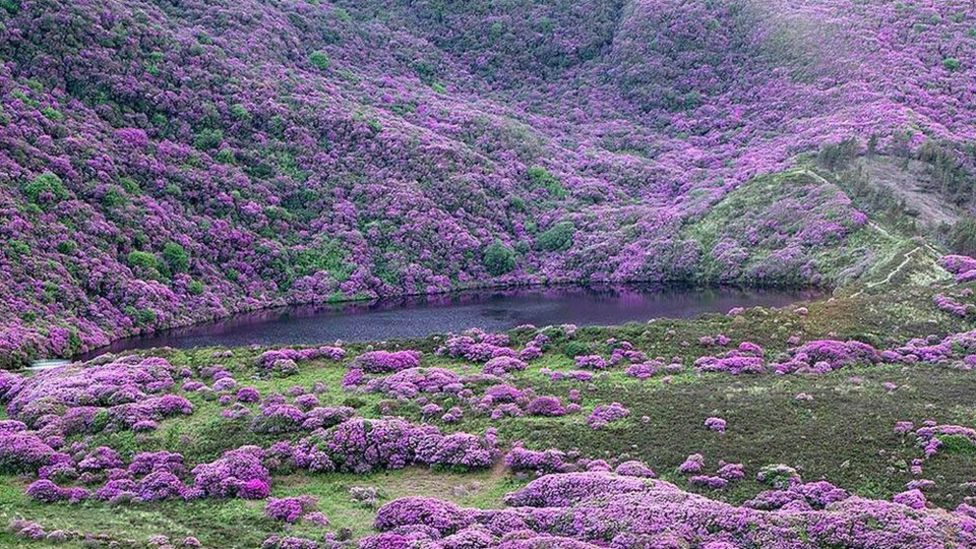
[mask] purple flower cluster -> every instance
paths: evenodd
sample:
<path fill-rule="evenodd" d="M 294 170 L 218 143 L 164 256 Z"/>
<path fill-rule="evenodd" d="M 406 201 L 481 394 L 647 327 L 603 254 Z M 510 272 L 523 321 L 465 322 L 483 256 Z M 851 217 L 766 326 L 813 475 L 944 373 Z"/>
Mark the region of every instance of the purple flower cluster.
<path fill-rule="evenodd" d="M 873 347 L 865 343 L 853 340 L 845 342 L 834 340 L 815 340 L 804 344 L 792 350 L 790 359 L 770 366 L 778 374 L 802 373 L 811 374 L 823 374 L 846 366 L 858 364 L 869 365 L 882 361 L 882 355 Z"/>
<path fill-rule="evenodd" d="M 741 547 L 790 547 L 805 549 L 827 546 L 862 547 L 939 547 L 945 545 L 971 546 L 975 541 L 976 510 L 964 504 L 954 512 L 925 509 L 917 493 L 898 495 L 896 503 L 850 497 L 826 481 L 797 485 L 785 490 L 765 492 L 741 508 L 687 492 L 667 482 L 600 472 L 546 474 L 504 498 L 508 508 L 483 510 L 465 509 L 441 500 L 414 497 L 395 500 L 380 508 L 374 526 L 383 533 L 363 540 L 363 547 L 389 547 L 398 543 L 439 544 L 454 548 L 451 540 L 480 540 L 477 547 L 602 547 L 610 540 L 613 547 L 706 547 L 710 549 Z M 725 485 L 725 478 L 702 476 L 695 484 L 716 488 Z"/>
<path fill-rule="evenodd" d="M 633 364 L 628 367 L 625 372 L 626 375 L 632 377 L 642 380 L 655 376 L 664 367 L 664 363 L 662 361 L 652 360 Z"/>
<path fill-rule="evenodd" d="M 470 329 L 460 335 L 448 337 L 443 347 L 438 349 L 438 354 L 464 359 L 480 363 L 485 363 L 495 358 L 504 357 L 519 358 L 519 354 L 509 347 L 509 336 L 502 334 L 489 333 L 479 329 Z M 526 360 L 533 358 L 531 351 L 529 356 Z"/>
<path fill-rule="evenodd" d="M 716 417 L 710 417 L 705 420 L 704 424 L 707 429 L 717 432 L 722 433 L 726 432 L 727 423 L 724 419 Z"/>
<path fill-rule="evenodd" d="M 528 365 L 521 359 L 508 356 L 498 356 L 487 361 L 483 368 L 483 373 L 491 375 L 502 376 L 508 373 L 524 370 Z"/>
<path fill-rule="evenodd" d="M 396 372 L 412 368 L 417 368 L 420 364 L 421 352 L 412 350 L 396 351 L 385 351 L 381 350 L 366 352 L 356 357 L 351 365 L 355 368 L 362 370 L 368 373 L 381 373 Z"/>
<path fill-rule="evenodd" d="M 593 370 L 602 370 L 607 368 L 611 365 L 601 355 L 583 355 L 575 357 L 575 367 Z"/>
<path fill-rule="evenodd" d="M 392 375 L 372 379 L 366 383 L 364 389 L 369 392 L 380 392 L 403 399 L 410 399 L 421 393 L 444 393 L 455 394 L 461 391 L 463 384 L 460 377 L 453 371 L 441 368 L 414 368 L 401 369 Z"/>
<path fill-rule="evenodd" d="M 612 343 L 613 349 L 609 361 L 610 364 L 615 365 L 624 362 L 628 362 L 632 364 L 642 363 L 647 361 L 647 356 L 641 351 L 635 348 L 634 345 L 627 341 L 618 341 Z"/>
<path fill-rule="evenodd" d="M 339 347 L 326 346 L 315 348 L 296 349 L 288 348 L 276 349 L 267 351 L 258 356 L 258 365 L 266 369 L 273 369 L 278 361 L 286 360 L 296 363 L 323 358 L 335 361 L 342 360 L 346 355 L 345 350 Z"/>
<path fill-rule="evenodd" d="M 317 500 L 310 496 L 300 496 L 302 497 L 269 498 L 265 505 L 265 516 L 273 520 L 289 523 L 294 523 L 299 521 L 303 516 L 307 517 L 314 512 L 317 507 Z"/>
<path fill-rule="evenodd" d="M 967 256 L 957 255 L 947 255 L 940 258 L 939 263 L 941 266 L 956 277 L 957 282 L 968 282 L 976 280 L 976 259 Z"/>
<path fill-rule="evenodd" d="M 959 317 L 965 317 L 969 315 L 976 314 L 976 305 L 962 303 L 950 297 L 940 293 L 934 296 L 933 300 L 935 304 L 939 309 Z"/>
<path fill-rule="evenodd" d="M 528 450 L 517 443 L 505 456 L 504 460 L 506 467 L 515 472 L 525 471 L 543 474 L 561 472 L 566 464 L 566 454 L 556 449 L 550 449 L 543 451 Z"/>
<path fill-rule="evenodd" d="M 353 418 L 328 429 L 320 429 L 296 443 L 291 453 L 294 464 L 300 468 L 315 471 L 331 471 L 335 470 L 361 473 L 385 469 L 398 469 L 414 464 L 434 466 L 454 466 L 468 468 L 490 467 L 497 455 L 495 434 L 492 430 L 480 437 L 466 433 L 443 434 L 438 428 L 428 425 L 414 425 L 399 419 L 387 419 L 375 420 Z"/>
<path fill-rule="evenodd" d="M 630 416 L 630 411 L 620 403 L 614 402 L 608 405 L 599 405 L 595 407 L 593 411 L 587 419 L 587 424 L 594 430 L 603 428 L 609 424 Z"/>
<path fill-rule="evenodd" d="M 566 415 L 568 413 L 567 408 L 563 406 L 559 398 L 554 396 L 543 395 L 532 399 L 525 407 L 525 412 L 530 415 L 535 416 L 544 416 L 553 417 Z"/>

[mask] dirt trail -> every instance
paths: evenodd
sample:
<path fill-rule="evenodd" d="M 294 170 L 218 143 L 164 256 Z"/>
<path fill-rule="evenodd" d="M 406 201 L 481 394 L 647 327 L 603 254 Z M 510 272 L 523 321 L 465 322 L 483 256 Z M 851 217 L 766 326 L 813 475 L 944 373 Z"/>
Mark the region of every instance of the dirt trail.
<path fill-rule="evenodd" d="M 858 297 L 868 290 L 891 282 L 891 281 L 911 260 L 911 256 L 918 252 L 923 250 L 924 246 L 918 246 L 906 253 L 902 262 L 882 280 L 866 284 L 865 287 L 851 295 L 852 298 Z"/>

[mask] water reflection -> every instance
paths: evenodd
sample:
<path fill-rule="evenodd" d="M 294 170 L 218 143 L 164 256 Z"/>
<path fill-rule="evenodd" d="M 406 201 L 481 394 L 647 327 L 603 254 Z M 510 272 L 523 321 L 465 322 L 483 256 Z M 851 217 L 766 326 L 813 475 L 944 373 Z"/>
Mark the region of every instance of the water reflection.
<path fill-rule="evenodd" d="M 90 353 L 88 357 L 108 351 L 167 346 L 182 348 L 203 346 L 274 345 L 316 344 L 341 340 L 358 341 L 427 336 L 434 333 L 458 332 L 472 326 L 490 330 L 506 330 L 522 324 L 544 325 L 570 323 L 581 325 L 607 325 L 658 318 L 691 318 L 707 312 L 727 312 L 731 307 L 783 306 L 794 302 L 818 297 L 820 292 L 809 290 L 663 287 L 658 285 L 602 285 L 598 286 L 563 286 L 474 291 L 432 296 L 413 296 L 352 303 L 282 308 L 250 313 L 219 321 L 118 341 L 107 348 Z"/>

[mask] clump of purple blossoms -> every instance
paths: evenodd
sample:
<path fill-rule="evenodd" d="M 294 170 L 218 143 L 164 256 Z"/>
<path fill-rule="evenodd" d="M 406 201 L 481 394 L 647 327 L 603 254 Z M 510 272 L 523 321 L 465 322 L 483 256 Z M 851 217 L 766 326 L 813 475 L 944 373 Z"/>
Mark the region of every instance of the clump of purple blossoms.
<path fill-rule="evenodd" d="M 630 411 L 620 403 L 614 402 L 608 405 L 599 405 L 595 407 L 593 411 L 587 419 L 588 425 L 593 429 L 600 429 L 611 423 L 630 416 Z"/>
<path fill-rule="evenodd" d="M 722 433 L 726 432 L 727 423 L 724 419 L 716 417 L 710 417 L 705 420 L 704 424 L 707 429 L 717 432 Z"/>
<path fill-rule="evenodd" d="M 317 506 L 317 500 L 310 496 L 300 496 L 302 497 L 269 498 L 266 503 L 264 512 L 267 517 L 273 520 L 289 523 L 295 523 L 305 515 L 314 511 Z"/>
<path fill-rule="evenodd" d="M 527 368 L 527 364 L 520 359 L 508 356 L 500 356 L 491 359 L 484 364 L 483 373 L 492 375 L 501 376 L 511 372 L 521 371 Z"/>
<path fill-rule="evenodd" d="M 583 355 L 575 357 L 575 365 L 579 368 L 595 370 L 602 370 L 608 368 L 610 364 L 600 355 Z"/>
<path fill-rule="evenodd" d="M 412 368 L 417 368 L 420 364 L 421 352 L 413 350 L 393 351 L 378 350 L 366 352 L 356 357 L 353 362 L 353 367 L 364 371 L 368 373 L 382 373 L 397 372 Z"/>
<path fill-rule="evenodd" d="M 566 415 L 567 410 L 562 404 L 559 398 L 554 396 L 538 396 L 528 403 L 524 410 L 530 415 L 537 416 L 544 416 L 553 417 Z"/>

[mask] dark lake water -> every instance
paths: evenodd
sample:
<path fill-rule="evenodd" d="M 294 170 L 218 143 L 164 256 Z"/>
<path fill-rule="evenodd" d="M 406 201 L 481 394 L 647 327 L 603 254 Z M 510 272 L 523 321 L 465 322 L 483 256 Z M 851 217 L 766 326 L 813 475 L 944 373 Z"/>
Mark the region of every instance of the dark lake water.
<path fill-rule="evenodd" d="M 437 333 L 458 332 L 473 327 L 496 331 L 510 329 L 523 324 L 542 326 L 569 323 L 579 325 L 609 325 L 660 318 L 692 318 L 707 312 L 725 312 L 734 307 L 768 306 L 777 307 L 822 296 L 821 292 L 813 290 L 746 289 L 730 288 L 679 288 L 650 285 L 626 285 L 622 286 L 572 286 L 538 287 L 510 290 L 480 290 L 440 296 L 410 297 L 322 306 L 302 306 L 261 311 L 214 322 L 121 340 L 108 347 L 89 353 L 88 357 L 108 352 L 167 346 L 178 348 L 216 346 L 326 344 L 337 340 L 359 341 L 422 337 Z"/>

